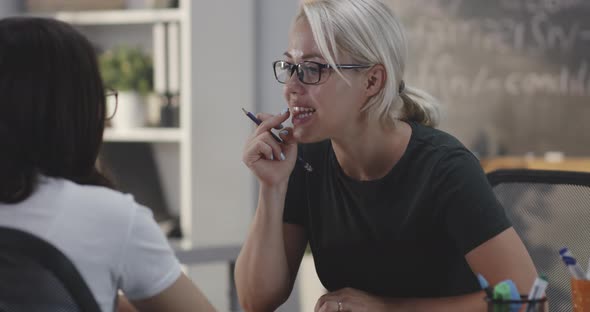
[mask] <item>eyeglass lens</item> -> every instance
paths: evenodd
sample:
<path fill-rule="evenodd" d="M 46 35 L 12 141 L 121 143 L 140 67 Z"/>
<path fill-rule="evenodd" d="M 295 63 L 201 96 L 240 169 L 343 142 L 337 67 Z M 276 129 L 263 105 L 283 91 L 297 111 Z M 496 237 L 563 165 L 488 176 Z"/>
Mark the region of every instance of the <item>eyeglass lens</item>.
<path fill-rule="evenodd" d="M 319 82 L 321 78 L 321 70 L 320 65 L 312 62 L 303 62 L 299 64 L 293 64 L 283 61 L 279 61 L 275 63 L 275 69 L 274 67 L 276 78 L 280 83 L 286 83 L 295 71 L 298 77 L 301 82 L 308 84 L 314 84 Z"/>
<path fill-rule="evenodd" d="M 113 118 L 116 113 L 118 104 L 118 95 L 116 91 L 111 90 L 107 90 L 105 95 L 106 97 L 106 108 L 105 119 L 109 120 Z"/>

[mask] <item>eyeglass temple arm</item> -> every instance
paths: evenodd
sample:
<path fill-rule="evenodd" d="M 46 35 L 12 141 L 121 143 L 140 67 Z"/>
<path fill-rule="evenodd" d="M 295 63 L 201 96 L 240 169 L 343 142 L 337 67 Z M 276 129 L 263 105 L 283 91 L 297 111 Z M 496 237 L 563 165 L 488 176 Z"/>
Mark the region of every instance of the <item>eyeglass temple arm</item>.
<path fill-rule="evenodd" d="M 345 69 L 362 68 L 367 68 L 372 66 L 370 65 L 352 64 L 338 64 L 334 67 L 341 69 Z M 327 64 L 325 64 L 329 67 L 333 67 L 331 65 Z"/>

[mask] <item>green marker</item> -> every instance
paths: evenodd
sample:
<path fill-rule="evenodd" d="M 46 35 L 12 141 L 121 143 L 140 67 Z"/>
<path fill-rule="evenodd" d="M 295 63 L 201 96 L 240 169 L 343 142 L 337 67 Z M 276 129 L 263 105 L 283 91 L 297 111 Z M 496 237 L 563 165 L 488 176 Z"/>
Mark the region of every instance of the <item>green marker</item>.
<path fill-rule="evenodd" d="M 493 299 L 495 300 L 502 301 L 511 300 L 511 296 L 510 287 L 507 283 L 503 282 L 501 282 L 494 287 Z M 494 304 L 494 312 L 508 312 L 510 311 L 509 306 L 510 305 L 504 304 Z"/>
<path fill-rule="evenodd" d="M 500 301 L 508 301 L 513 300 L 517 301 L 521 299 L 516 286 L 513 281 L 509 280 L 505 280 L 497 284 L 494 288 L 494 295 L 493 299 Z M 504 303 L 506 304 L 498 304 L 494 305 L 494 312 L 518 312 L 520 308 L 520 304 L 517 303 L 513 304 Z"/>

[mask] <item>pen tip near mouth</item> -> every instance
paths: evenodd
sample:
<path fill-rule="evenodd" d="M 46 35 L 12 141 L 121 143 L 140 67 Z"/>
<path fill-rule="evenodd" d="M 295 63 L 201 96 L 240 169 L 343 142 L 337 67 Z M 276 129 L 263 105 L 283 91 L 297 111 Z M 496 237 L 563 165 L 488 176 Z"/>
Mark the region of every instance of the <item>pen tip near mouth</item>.
<path fill-rule="evenodd" d="M 241 108 L 244 113 L 247 114 L 248 114 L 248 111 L 243 108 Z"/>

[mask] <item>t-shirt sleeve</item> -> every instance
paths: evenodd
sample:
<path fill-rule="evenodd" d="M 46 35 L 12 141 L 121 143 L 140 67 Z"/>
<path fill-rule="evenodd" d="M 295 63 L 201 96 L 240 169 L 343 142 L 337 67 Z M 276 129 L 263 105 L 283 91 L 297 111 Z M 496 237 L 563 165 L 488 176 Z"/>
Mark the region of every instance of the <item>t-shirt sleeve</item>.
<path fill-rule="evenodd" d="M 164 234 L 155 221 L 152 214 L 151 210 L 143 206 L 137 205 L 130 226 L 122 258 L 120 287 L 127 297 L 134 300 L 149 298 L 160 293 L 172 285 L 179 277 L 181 273 L 181 267 Z"/>
<path fill-rule="evenodd" d="M 473 154 L 463 149 L 450 152 L 442 159 L 437 167 L 438 174 L 435 185 L 435 202 L 438 206 L 440 220 L 451 239 L 455 241 L 457 247 L 465 254 L 487 241 L 511 226 L 502 206 L 495 196 L 486 176 L 477 159 Z"/>
<path fill-rule="evenodd" d="M 289 179 L 288 188 L 285 201 L 283 216 L 283 223 L 296 224 L 305 226 L 307 222 L 307 208 L 306 175 L 305 170 L 297 164 L 293 170 Z"/>

